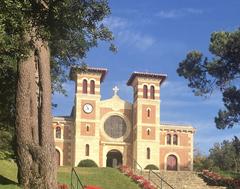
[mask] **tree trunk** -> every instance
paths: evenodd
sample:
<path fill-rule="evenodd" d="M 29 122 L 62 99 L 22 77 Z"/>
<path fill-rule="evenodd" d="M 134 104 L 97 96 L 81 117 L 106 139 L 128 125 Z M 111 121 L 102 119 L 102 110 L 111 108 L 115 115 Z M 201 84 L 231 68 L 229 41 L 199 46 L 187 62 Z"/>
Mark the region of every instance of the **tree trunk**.
<path fill-rule="evenodd" d="M 56 174 L 56 167 L 55 148 L 53 136 L 53 130 L 51 126 L 52 117 L 51 116 L 51 89 L 50 66 L 50 57 L 48 44 L 40 39 L 32 38 L 33 46 L 28 57 L 18 63 L 18 78 L 16 104 L 16 129 L 17 151 L 18 176 L 19 184 L 26 189 L 57 189 Z"/>

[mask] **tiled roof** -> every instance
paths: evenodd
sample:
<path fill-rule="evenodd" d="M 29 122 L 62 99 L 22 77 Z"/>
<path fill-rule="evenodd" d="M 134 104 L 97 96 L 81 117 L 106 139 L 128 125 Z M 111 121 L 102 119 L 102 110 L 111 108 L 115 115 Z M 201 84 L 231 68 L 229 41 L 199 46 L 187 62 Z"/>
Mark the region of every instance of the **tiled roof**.
<path fill-rule="evenodd" d="M 72 67 L 70 71 L 70 77 L 73 81 L 74 75 L 74 73 L 79 72 L 84 72 L 88 73 L 86 72 L 95 73 L 101 73 L 101 77 L 100 80 L 102 83 L 106 75 L 107 71 L 107 69 L 103 68 L 96 68 L 90 67 L 86 67 L 86 69 L 79 67 Z"/>
<path fill-rule="evenodd" d="M 167 76 L 166 74 L 151 73 L 145 72 L 134 72 L 131 76 L 127 83 L 128 86 L 130 86 L 135 78 L 137 76 L 141 77 L 152 78 L 161 79 L 160 84 L 163 83 Z"/>

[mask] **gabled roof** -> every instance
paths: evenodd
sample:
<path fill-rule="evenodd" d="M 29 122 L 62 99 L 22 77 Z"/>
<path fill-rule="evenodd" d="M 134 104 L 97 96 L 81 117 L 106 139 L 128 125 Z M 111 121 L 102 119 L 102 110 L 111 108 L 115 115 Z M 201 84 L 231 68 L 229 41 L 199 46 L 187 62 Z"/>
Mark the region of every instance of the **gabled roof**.
<path fill-rule="evenodd" d="M 99 68 L 87 67 L 86 68 L 80 67 L 71 67 L 70 72 L 70 79 L 73 80 L 74 80 L 75 74 L 78 73 L 100 73 L 101 75 L 100 82 L 104 82 L 103 81 L 107 73 L 107 69 L 103 68 Z"/>
<path fill-rule="evenodd" d="M 109 108 L 114 109 L 112 110 L 117 111 L 121 109 L 132 109 L 132 104 L 127 101 L 126 101 L 122 99 L 117 95 L 113 95 L 112 98 L 110 98 L 105 100 L 101 100 L 100 103 L 100 107 Z"/>
<path fill-rule="evenodd" d="M 133 72 L 133 73 L 129 79 L 127 83 L 128 86 L 130 86 L 135 78 L 135 77 L 139 77 L 152 78 L 158 79 L 162 80 L 160 82 L 161 85 L 163 83 L 167 76 L 166 74 L 151 73 L 145 72 Z"/>

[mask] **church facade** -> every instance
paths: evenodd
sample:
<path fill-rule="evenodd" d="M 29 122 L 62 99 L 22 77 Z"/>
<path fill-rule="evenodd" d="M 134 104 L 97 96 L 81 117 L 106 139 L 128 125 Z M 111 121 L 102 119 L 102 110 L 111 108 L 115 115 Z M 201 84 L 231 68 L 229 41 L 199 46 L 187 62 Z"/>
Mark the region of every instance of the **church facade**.
<path fill-rule="evenodd" d="M 60 166 L 65 165 L 77 166 L 81 160 L 90 159 L 94 161 L 98 166 L 103 167 L 109 166 L 114 167 L 121 164 L 131 166 L 133 166 L 133 159 L 143 168 L 151 164 L 156 166 L 163 170 L 193 170 L 193 141 L 195 130 L 192 126 L 186 125 L 173 125 L 165 124 L 160 122 L 160 98 L 161 84 L 166 80 L 166 75 L 153 73 L 133 72 L 126 85 L 133 87 L 133 102 L 131 103 L 120 98 L 117 93 L 118 88 L 114 87 L 114 93 L 111 99 L 101 100 L 101 85 L 107 73 L 107 69 L 99 68 L 88 68 L 83 71 L 78 68 L 72 68 L 70 72 L 71 79 L 75 81 L 75 101 L 71 116 L 58 117 L 54 117 L 52 125 L 54 130 L 54 134 L 57 157 Z"/>

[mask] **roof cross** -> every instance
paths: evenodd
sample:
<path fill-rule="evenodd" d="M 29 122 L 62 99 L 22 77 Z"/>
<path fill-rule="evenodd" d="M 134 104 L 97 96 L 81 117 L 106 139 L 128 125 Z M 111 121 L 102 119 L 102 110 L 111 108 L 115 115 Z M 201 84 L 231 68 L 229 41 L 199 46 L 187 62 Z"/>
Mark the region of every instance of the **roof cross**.
<path fill-rule="evenodd" d="M 119 89 L 116 85 L 113 89 L 114 93 L 114 95 L 118 95 L 117 94 L 119 90 Z"/>

